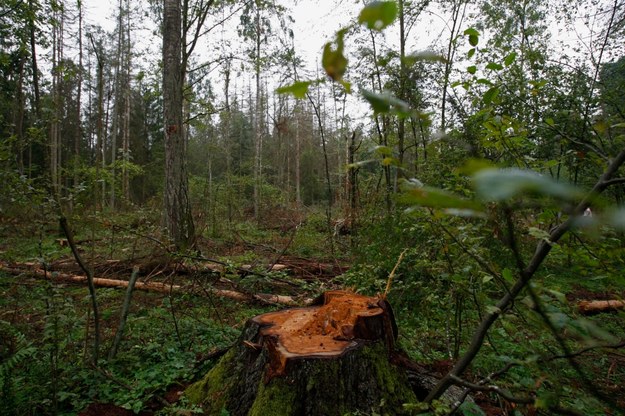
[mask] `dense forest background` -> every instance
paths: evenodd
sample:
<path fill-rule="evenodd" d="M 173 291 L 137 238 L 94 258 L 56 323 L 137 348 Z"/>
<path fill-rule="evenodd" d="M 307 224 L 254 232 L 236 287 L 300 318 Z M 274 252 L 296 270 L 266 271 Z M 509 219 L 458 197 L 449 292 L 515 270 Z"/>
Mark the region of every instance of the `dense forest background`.
<path fill-rule="evenodd" d="M 214 354 L 234 342 L 242 321 L 257 313 L 285 306 L 265 295 L 281 294 L 297 305 L 329 288 L 347 288 L 371 295 L 385 293 L 396 310 L 402 349 L 441 379 L 423 403 L 407 409 L 435 414 L 623 414 L 625 254 L 625 170 L 625 4 L 621 1 L 400 1 L 363 4 L 317 2 L 327 17 L 342 12 L 344 19 L 313 52 L 302 49 L 301 37 L 316 39 L 328 26 L 301 32 L 292 12 L 302 4 L 273 1 L 170 0 L 115 3 L 113 24 L 101 25 L 87 20 L 82 0 L 2 0 L 0 10 L 0 414 L 76 414 L 106 404 L 137 413 L 186 414 L 198 410 L 181 399 L 173 404 L 169 397 L 212 365 Z M 438 400 L 451 385 L 466 389 L 481 408 L 448 404 Z M 579 301 L 614 300 L 612 305 L 589 317 Z M 102 278 L 127 282 L 130 290 L 106 288 Z M 133 294 L 132 286 L 144 282 L 144 291 Z"/>

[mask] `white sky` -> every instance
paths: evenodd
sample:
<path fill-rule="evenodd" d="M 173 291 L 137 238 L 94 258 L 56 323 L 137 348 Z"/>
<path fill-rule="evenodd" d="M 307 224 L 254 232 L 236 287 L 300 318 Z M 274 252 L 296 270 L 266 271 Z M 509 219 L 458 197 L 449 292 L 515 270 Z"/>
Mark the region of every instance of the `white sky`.
<path fill-rule="evenodd" d="M 364 4 L 364 0 L 278 0 L 289 8 L 294 21 L 293 26 L 297 54 L 304 59 L 305 65 L 312 74 L 320 63 L 322 50 L 325 43 L 333 40 L 336 31 L 354 21 Z M 449 35 L 446 20 L 448 16 L 430 12 L 422 14 L 420 22 L 413 27 L 409 39 L 413 42 L 408 48 L 408 52 L 425 49 L 438 41 L 442 46 L 446 43 Z M 240 43 L 236 33 L 236 28 L 239 22 L 237 15 L 229 21 L 229 28 L 214 31 L 209 34 L 196 49 L 195 55 L 198 60 L 214 58 L 218 56 L 222 41 L 230 41 L 233 47 Z M 82 0 L 85 7 L 85 22 L 102 26 L 107 32 L 112 32 L 115 26 L 115 14 L 118 1 L 105 2 L 101 0 Z M 150 49 L 150 60 L 160 59 L 160 36 L 147 29 L 133 33 L 133 43 Z M 573 47 L 579 45 L 580 39 L 588 36 L 588 28 L 580 23 L 575 31 L 559 32 L 557 27 L 552 27 L 553 39 L 566 40 L 567 46 Z M 253 84 L 248 73 L 241 73 L 234 81 L 234 89 Z M 385 31 L 386 38 L 397 49 L 397 28 L 390 28 Z M 219 77 L 219 71 L 214 71 L 213 91 L 219 95 L 222 91 L 223 86 Z M 148 26 L 154 25 L 147 15 L 142 22 L 133 22 Z M 348 39 L 346 44 L 347 51 L 354 46 L 352 39 Z M 470 20 L 467 16 L 463 25 L 463 30 L 469 25 Z M 133 0 L 134 3 L 145 0 Z"/>

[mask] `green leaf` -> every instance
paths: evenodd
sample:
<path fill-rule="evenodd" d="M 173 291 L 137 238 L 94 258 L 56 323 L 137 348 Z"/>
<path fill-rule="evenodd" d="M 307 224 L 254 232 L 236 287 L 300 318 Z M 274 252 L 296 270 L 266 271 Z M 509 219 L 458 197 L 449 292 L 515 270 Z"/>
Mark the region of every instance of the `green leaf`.
<path fill-rule="evenodd" d="M 465 401 L 460 405 L 459 410 L 463 416 L 487 416 L 484 412 L 475 402 L 471 402 Z"/>
<path fill-rule="evenodd" d="M 507 55 L 504 59 L 504 62 L 505 66 L 508 66 L 512 64 L 515 60 L 517 55 L 515 52 L 511 52 L 511 53 Z"/>
<path fill-rule="evenodd" d="M 464 31 L 464 35 L 467 35 L 469 38 L 469 42 L 471 46 L 476 47 L 479 41 L 479 33 L 476 29 L 472 28 L 469 28 Z"/>
<path fill-rule="evenodd" d="M 483 97 L 483 101 L 485 105 L 489 105 L 495 100 L 499 93 L 499 88 L 495 86 L 490 88 L 490 89 L 486 91 Z"/>
<path fill-rule="evenodd" d="M 548 232 L 539 228 L 535 227 L 529 227 L 528 230 L 529 235 L 536 238 L 540 240 L 544 240 L 548 242 L 549 242 L 549 238 L 550 236 Z"/>
<path fill-rule="evenodd" d="M 606 222 L 611 226 L 622 231 L 625 230 L 625 208 L 620 208 L 616 209 L 612 209 L 606 213 Z"/>
<path fill-rule="evenodd" d="M 299 81 L 287 86 L 279 87 L 276 91 L 280 94 L 292 94 L 296 98 L 300 99 L 305 98 L 309 88 L 313 81 Z"/>
<path fill-rule="evenodd" d="M 391 157 L 385 157 L 382 161 L 382 165 L 385 166 L 400 166 L 399 161 L 397 158 Z"/>
<path fill-rule="evenodd" d="M 384 146 L 380 145 L 373 148 L 374 152 L 382 156 L 388 156 L 392 155 L 392 148 L 388 146 Z"/>
<path fill-rule="evenodd" d="M 548 292 L 556 298 L 559 302 L 563 304 L 567 304 L 567 300 L 565 295 L 562 293 L 558 291 L 551 289 L 550 289 L 546 291 Z"/>
<path fill-rule="evenodd" d="M 574 201 L 580 198 L 581 194 L 580 190 L 567 184 L 558 182 L 547 176 L 541 175 L 533 171 L 511 168 L 509 169 L 485 169 L 478 172 L 473 176 L 473 180 L 476 191 L 481 198 L 487 201 L 500 201 L 507 200 L 521 194 L 530 193 L 553 197 L 568 201 Z"/>
<path fill-rule="evenodd" d="M 514 282 L 514 277 L 512 272 L 509 268 L 506 268 L 502 271 L 502 275 L 503 279 L 509 282 Z"/>
<path fill-rule="evenodd" d="M 470 59 L 473 57 L 476 51 L 476 49 L 475 48 L 471 48 L 468 52 L 467 54 L 467 58 Z"/>
<path fill-rule="evenodd" d="M 478 68 L 474 65 L 467 67 L 467 72 L 471 74 L 475 74 L 477 69 Z"/>
<path fill-rule="evenodd" d="M 482 206 L 478 202 L 465 199 L 440 189 L 424 186 L 417 186 L 410 184 L 404 184 L 402 193 L 399 197 L 399 202 L 408 205 L 426 207 L 432 208 L 469 210 L 477 212 L 482 211 Z"/>
<path fill-rule="evenodd" d="M 388 92 L 378 93 L 363 89 L 361 91 L 363 96 L 370 104 L 374 112 L 374 114 L 387 113 L 391 112 L 400 116 L 405 117 L 410 115 L 410 108 L 408 104 L 394 96 Z"/>
<path fill-rule="evenodd" d="M 366 24 L 367 28 L 373 30 L 380 31 L 393 23 L 397 15 L 397 4 L 393 1 L 373 1 L 365 6 L 360 13 L 358 20 L 359 24 Z"/>
<path fill-rule="evenodd" d="M 501 309 L 494 305 L 486 305 L 485 309 L 487 313 L 497 315 L 502 313 Z"/>
<path fill-rule="evenodd" d="M 486 65 L 486 69 L 493 70 L 499 70 L 503 69 L 503 66 L 500 64 L 494 62 L 490 62 Z"/>
<path fill-rule="evenodd" d="M 344 87 L 347 94 L 351 94 L 351 83 L 344 80 L 340 80 L 339 83 Z"/>
<path fill-rule="evenodd" d="M 348 62 L 343 53 L 344 47 L 344 36 L 346 32 L 346 29 L 341 29 L 336 36 L 336 49 L 333 48 L 331 41 L 325 44 L 322 57 L 322 65 L 328 76 L 335 81 L 340 81 L 346 71 Z"/>

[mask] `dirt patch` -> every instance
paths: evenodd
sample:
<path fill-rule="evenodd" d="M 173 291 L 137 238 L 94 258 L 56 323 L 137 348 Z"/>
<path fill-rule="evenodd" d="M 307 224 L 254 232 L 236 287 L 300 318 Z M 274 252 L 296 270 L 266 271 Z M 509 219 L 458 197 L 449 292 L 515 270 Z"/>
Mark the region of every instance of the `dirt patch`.
<path fill-rule="evenodd" d="M 582 300 L 606 300 L 621 299 L 625 299 L 625 291 L 592 291 L 586 288 L 580 286 L 576 286 L 570 292 L 566 294 L 566 297 L 569 302 L 574 302 Z"/>

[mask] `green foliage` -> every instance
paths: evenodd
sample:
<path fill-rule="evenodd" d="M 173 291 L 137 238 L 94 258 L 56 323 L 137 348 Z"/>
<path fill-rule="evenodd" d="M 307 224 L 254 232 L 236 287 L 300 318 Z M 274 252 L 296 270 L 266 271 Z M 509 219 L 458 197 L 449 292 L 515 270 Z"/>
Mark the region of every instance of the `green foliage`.
<path fill-rule="evenodd" d="M 365 24 L 368 29 L 381 31 L 394 22 L 397 16 L 398 11 L 396 1 L 372 1 L 365 6 L 361 11 L 358 18 L 358 24 Z"/>
<path fill-rule="evenodd" d="M 344 37 L 346 33 L 346 30 L 341 30 L 336 33 L 335 45 L 334 49 L 331 43 L 326 43 L 324 47 L 322 58 L 322 65 L 328 76 L 333 80 L 338 82 L 342 80 L 347 68 L 347 59 L 344 55 Z"/>
<path fill-rule="evenodd" d="M 308 92 L 309 88 L 313 83 L 312 81 L 299 81 L 287 86 L 280 87 L 275 91 L 280 94 L 284 94 L 288 93 L 292 94 L 296 98 L 301 99 L 305 98 Z"/>
<path fill-rule="evenodd" d="M 408 104 L 392 95 L 390 92 L 378 93 L 363 89 L 361 92 L 366 101 L 370 104 L 374 114 L 384 114 L 389 113 L 404 117 L 410 115 L 410 109 Z"/>

